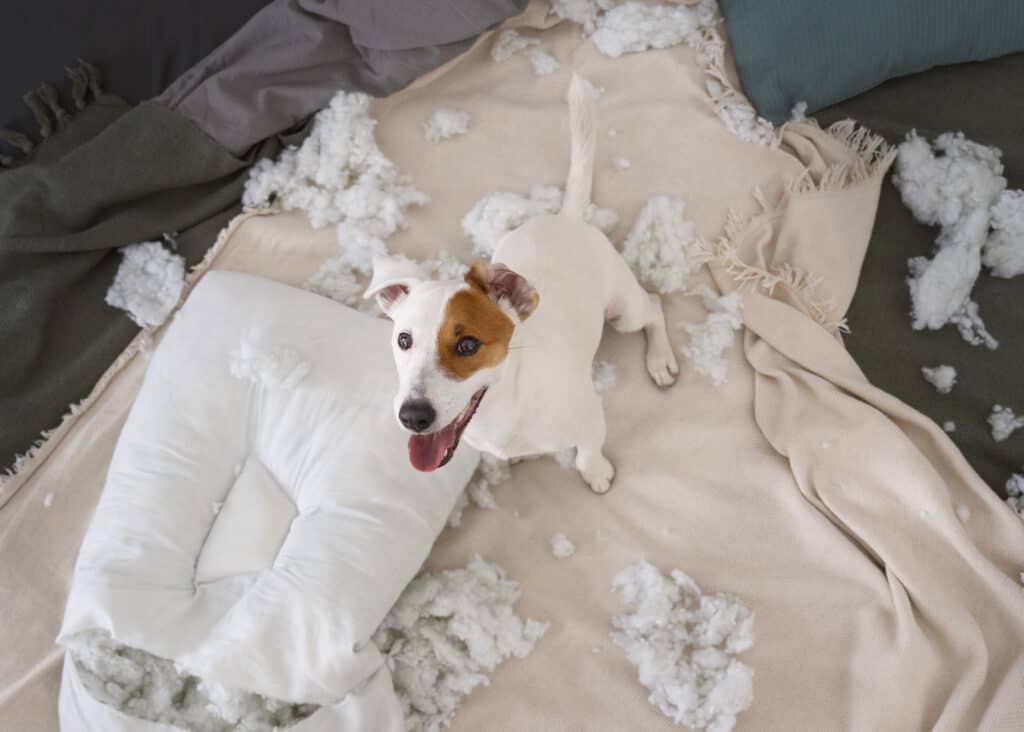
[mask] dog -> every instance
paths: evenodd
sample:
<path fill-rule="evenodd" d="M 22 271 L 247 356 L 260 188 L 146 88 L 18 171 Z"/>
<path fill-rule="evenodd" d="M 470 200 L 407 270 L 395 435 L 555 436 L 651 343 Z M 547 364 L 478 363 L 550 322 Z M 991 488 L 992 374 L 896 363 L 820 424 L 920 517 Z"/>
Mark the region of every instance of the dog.
<path fill-rule="evenodd" d="M 507 459 L 576 448 L 575 468 L 593 491 L 604 494 L 611 486 L 615 469 L 603 453 L 606 427 L 602 401 L 592 382 L 592 365 L 606 322 L 623 334 L 643 330 L 646 337 L 646 367 L 655 384 L 665 388 L 674 383 L 679 367 L 669 341 L 660 298 L 644 290 L 606 235 L 583 220 L 590 201 L 596 139 L 594 98 L 583 79 L 574 75 L 568 93 L 572 157 L 560 213 L 536 217 L 501 239 L 490 262 L 476 262 L 462 280 L 424 281 L 413 263 L 402 258 L 377 257 L 366 297 L 375 297 L 383 312 L 394 322 L 392 345 L 399 378 L 394 407 L 399 424 L 410 433 L 408 447 L 411 464 L 421 472 L 441 468 L 451 457 L 462 438 L 476 449 Z"/>

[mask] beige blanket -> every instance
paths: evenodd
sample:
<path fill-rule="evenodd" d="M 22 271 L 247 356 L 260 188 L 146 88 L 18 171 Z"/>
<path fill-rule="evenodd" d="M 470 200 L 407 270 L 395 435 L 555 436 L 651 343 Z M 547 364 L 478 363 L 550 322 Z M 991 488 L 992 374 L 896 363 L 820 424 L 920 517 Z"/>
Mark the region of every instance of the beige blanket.
<path fill-rule="evenodd" d="M 739 730 L 1007 730 L 1024 728 L 1024 597 L 1018 575 L 1024 567 L 1024 526 L 975 475 L 940 428 L 867 382 L 843 348 L 836 330 L 854 289 L 889 156 L 870 138 L 845 127 L 828 133 L 806 123 L 786 126 L 774 145 L 756 146 L 729 134 L 706 93 L 707 75 L 686 46 L 610 59 L 598 54 L 574 24 L 564 23 L 533 33 L 562 66 L 550 77 L 535 77 L 524 55 L 494 65 L 486 37 L 470 53 L 410 89 L 374 104 L 379 145 L 433 199 L 391 243 L 396 251 L 426 257 L 445 247 L 467 260 L 470 248 L 458 221 L 482 195 L 499 189 L 523 193 L 534 183 L 562 184 L 569 156 L 564 91 L 573 69 L 604 88 L 594 200 L 620 212 L 619 241 L 648 196 L 679 195 L 701 234 L 718 252 L 705 281 L 744 291 L 744 329 L 735 337 L 726 385 L 717 388 L 685 363 L 679 384 L 663 393 L 650 384 L 643 366 L 642 336 L 607 333 L 598 357 L 616 364 L 619 383 L 604 396 L 609 425 L 608 452 L 619 473 L 607 496 L 592 495 L 576 475 L 547 459 L 518 464 L 497 492 L 498 510 L 468 510 L 461 528 L 444 532 L 428 562 L 432 568 L 462 566 L 475 551 L 503 566 L 524 585 L 520 613 L 553 623 L 530 657 L 502 665 L 459 711 L 452 730 L 657 730 L 674 728 L 648 701 L 634 669 L 608 638 L 611 617 L 624 609 L 609 585 L 617 571 L 643 557 L 665 570 L 681 567 L 706 589 L 737 594 L 756 614 L 756 644 L 740 658 L 754 669 L 754 704 L 739 718 Z M 55 730 L 60 654 L 53 645 L 78 544 L 101 491 L 112 449 L 147 365 L 136 344 L 109 373 L 83 410 L 64 425 L 0 499 L 0 609 L 4 632 L 0 669 L 0 730 Z M 207 265 L 300 284 L 336 248 L 334 230 L 313 231 L 299 214 L 242 217 L 223 234 Z M 471 133 L 439 145 L 425 143 L 420 125 L 441 102 L 471 113 Z M 702 321 L 705 310 L 696 298 L 673 296 L 666 302 L 670 334 L 677 346 L 685 341 L 677 323 Z M 554 561 L 547 540 L 562 531 L 578 546 L 569 560 Z M 552 23 L 536 5 L 513 23 L 538 28 Z M 630 170 L 615 171 L 612 157 L 627 156 Z"/>

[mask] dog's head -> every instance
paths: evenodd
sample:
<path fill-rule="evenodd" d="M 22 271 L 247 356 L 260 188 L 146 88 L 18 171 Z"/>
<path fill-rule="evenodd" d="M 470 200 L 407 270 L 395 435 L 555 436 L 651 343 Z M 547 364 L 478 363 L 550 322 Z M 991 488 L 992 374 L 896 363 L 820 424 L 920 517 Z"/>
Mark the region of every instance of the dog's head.
<path fill-rule="evenodd" d="M 500 264 L 475 263 L 463 280 L 432 281 L 423 279 L 416 265 L 405 258 L 377 257 L 374 261 L 373 279 L 364 297 L 375 297 L 382 310 L 394 323 L 392 346 L 400 384 L 393 406 L 400 425 L 410 433 L 409 456 L 413 467 L 425 471 L 435 470 L 448 462 L 488 388 L 500 377 L 516 325 L 529 317 L 539 303 L 539 296 L 523 277 Z"/>

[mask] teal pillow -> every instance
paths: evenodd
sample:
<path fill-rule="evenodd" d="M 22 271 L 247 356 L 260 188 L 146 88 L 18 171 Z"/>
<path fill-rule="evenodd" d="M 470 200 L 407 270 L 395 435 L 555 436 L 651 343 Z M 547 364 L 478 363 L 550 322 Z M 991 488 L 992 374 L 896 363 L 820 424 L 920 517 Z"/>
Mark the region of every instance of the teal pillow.
<path fill-rule="evenodd" d="M 796 102 L 806 102 L 810 113 L 856 95 L 887 80 L 941 65 L 982 60 L 1024 50 L 1024 0 L 862 0 L 858 2 L 832 2 L 820 0 L 719 0 L 744 91 L 761 116 L 777 124 L 788 119 Z"/>

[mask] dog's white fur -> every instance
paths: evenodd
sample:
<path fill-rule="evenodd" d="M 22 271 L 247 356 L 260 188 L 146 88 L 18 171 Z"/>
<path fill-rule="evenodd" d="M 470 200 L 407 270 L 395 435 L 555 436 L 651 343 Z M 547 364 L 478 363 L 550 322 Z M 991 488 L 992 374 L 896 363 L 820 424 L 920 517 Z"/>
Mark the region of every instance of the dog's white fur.
<path fill-rule="evenodd" d="M 602 493 L 609 489 L 615 470 L 602 452 L 606 434 L 602 401 L 591 381 L 592 364 L 606 321 L 619 332 L 645 331 L 647 343 L 646 363 L 653 382 L 663 387 L 672 384 L 679 369 L 669 341 L 659 296 L 645 292 L 613 245 L 599 230 L 583 221 L 583 213 L 590 200 L 595 144 L 594 100 L 581 77 L 574 76 L 569 92 L 572 155 L 563 206 L 559 214 L 536 217 L 502 239 L 492 258 L 522 276 L 540 294 L 539 307 L 525 319 L 504 300 L 500 303 L 516 324 L 507 357 L 495 367 L 484 369 L 463 380 L 454 379 L 439 368 L 436 337 L 449 297 L 468 286 L 464 281 L 431 282 L 422 280 L 409 261 L 383 257 L 375 260 L 373 280 L 365 296 L 377 295 L 386 313 L 395 321 L 395 336 L 404 331 L 413 334 L 413 347 L 404 351 L 394 346 L 400 384 L 395 410 L 409 399 L 429 399 L 438 415 L 433 427 L 439 429 L 454 421 L 481 387 L 489 389 L 462 437 L 473 447 L 506 459 L 576 448 L 576 469 L 595 492 Z"/>

